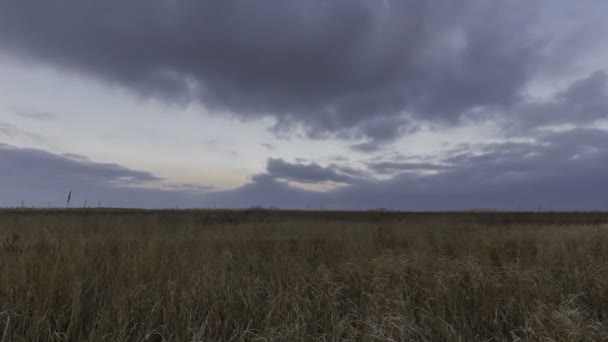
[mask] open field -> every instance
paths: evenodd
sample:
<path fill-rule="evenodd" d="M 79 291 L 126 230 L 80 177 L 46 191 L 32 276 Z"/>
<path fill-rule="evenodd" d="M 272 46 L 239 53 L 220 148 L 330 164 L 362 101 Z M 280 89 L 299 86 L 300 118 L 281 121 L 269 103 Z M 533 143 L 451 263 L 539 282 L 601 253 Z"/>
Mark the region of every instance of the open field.
<path fill-rule="evenodd" d="M 25 210 L 0 210 L 0 341 L 143 341 L 147 335 L 150 341 L 525 341 L 608 341 L 608 213 L 442 213 L 235 211 Z"/>

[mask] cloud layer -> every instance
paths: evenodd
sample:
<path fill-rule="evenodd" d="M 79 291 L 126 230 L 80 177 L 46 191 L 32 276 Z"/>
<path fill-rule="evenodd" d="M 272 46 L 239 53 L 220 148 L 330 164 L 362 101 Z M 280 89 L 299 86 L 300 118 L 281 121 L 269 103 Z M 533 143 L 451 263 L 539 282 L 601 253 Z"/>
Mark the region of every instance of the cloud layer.
<path fill-rule="evenodd" d="M 159 190 L 162 179 L 148 172 L 133 170 L 117 164 L 93 162 L 82 156 L 50 153 L 42 150 L 23 148 L 0 144 L 0 168 L 2 172 L 0 179 L 0 206 L 10 206 L 19 205 L 22 199 L 26 205 L 47 206 L 65 206 L 68 192 L 73 191 L 73 205 L 83 206 L 85 200 L 91 207 L 100 204 L 111 206 L 160 207 L 174 207 L 186 203 L 191 206 L 202 206 L 201 198 L 197 191 L 201 188 L 190 187 L 186 190 Z"/>
<path fill-rule="evenodd" d="M 266 172 L 254 176 L 249 183 L 237 189 L 221 191 L 193 191 L 191 187 L 174 187 L 161 190 L 141 186 L 162 180 L 146 172 L 132 170 L 119 165 L 96 163 L 79 156 L 53 154 L 39 150 L 0 146 L 0 167 L 4 173 L 0 180 L 0 204 L 15 205 L 21 200 L 43 206 L 49 201 L 56 205 L 63 205 L 67 191 L 72 188 L 79 203 L 87 198 L 91 205 L 100 201 L 109 206 L 132 206 L 157 208 L 186 207 L 208 208 L 213 207 L 251 207 L 256 206 L 290 208 L 361 209 L 384 208 L 403 210 L 457 210 L 477 208 L 519 210 L 608 210 L 608 198 L 605 190 L 608 186 L 608 131 L 597 129 L 573 129 L 560 132 L 548 132 L 531 142 L 512 142 L 458 146 L 445 152 L 443 156 L 415 156 L 419 160 L 434 158 L 434 162 L 413 162 L 411 156 L 382 161 L 374 160 L 359 168 L 336 164 L 323 166 L 313 163 L 291 163 L 281 159 L 268 159 Z M 322 192 L 305 190 L 288 185 L 293 181 L 301 183 L 346 183 L 350 186 Z"/>
<path fill-rule="evenodd" d="M 219 1 L 109 0 L 101 2 L 74 0 L 56 2 L 22 1 L 0 1 L 0 50 L 71 71 L 80 72 L 132 90 L 139 94 L 173 101 L 196 101 L 208 107 L 228 111 L 242 117 L 271 116 L 276 119 L 278 131 L 283 132 L 297 126 L 302 126 L 311 138 L 334 135 L 367 139 L 373 142 L 387 142 L 417 127 L 416 122 L 454 123 L 474 108 L 505 108 L 520 100 L 526 85 L 550 53 L 552 27 L 538 25 L 540 9 L 553 1 L 461 1 L 391 0 L 377 1 L 359 0 Z M 362 150 L 374 148 L 368 144 L 359 146 Z"/>
<path fill-rule="evenodd" d="M 404 210 L 464 210 L 468 209 L 547 210 L 608 210 L 608 197 L 605 192 L 608 185 L 608 131 L 596 129 L 575 129 L 569 131 L 548 133 L 538 137 L 535 142 L 520 143 L 514 142 L 461 146 L 449 151 L 435 163 L 417 163 L 397 160 L 380 162 L 371 162 L 366 166 L 375 174 L 391 174 L 390 179 L 380 180 L 373 177 L 359 180 L 348 187 L 326 192 L 305 192 L 288 187 L 281 179 L 299 178 L 310 172 L 310 165 L 283 163 L 283 172 L 278 175 L 274 171 L 277 160 L 269 160 L 268 172 L 254 177 L 252 183 L 237 190 L 214 194 L 216 201 L 225 205 L 245 205 L 250 204 L 303 208 L 310 204 L 317 208 L 322 205 L 326 208 L 355 209 L 386 208 Z M 323 167 L 325 177 L 315 172 L 317 181 L 331 181 L 336 171 Z"/>

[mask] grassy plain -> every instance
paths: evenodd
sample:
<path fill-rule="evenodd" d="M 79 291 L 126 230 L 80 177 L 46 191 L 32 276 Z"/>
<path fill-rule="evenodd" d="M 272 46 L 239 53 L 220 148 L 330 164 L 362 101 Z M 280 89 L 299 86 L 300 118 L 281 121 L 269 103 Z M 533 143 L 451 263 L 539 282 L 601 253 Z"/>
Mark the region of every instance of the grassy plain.
<path fill-rule="evenodd" d="M 144 211 L 98 209 L 76 210 L 19 210 L 0 210 L 0 341 L 159 341 L 608 341 L 608 213 L 439 213 L 240 211 Z"/>

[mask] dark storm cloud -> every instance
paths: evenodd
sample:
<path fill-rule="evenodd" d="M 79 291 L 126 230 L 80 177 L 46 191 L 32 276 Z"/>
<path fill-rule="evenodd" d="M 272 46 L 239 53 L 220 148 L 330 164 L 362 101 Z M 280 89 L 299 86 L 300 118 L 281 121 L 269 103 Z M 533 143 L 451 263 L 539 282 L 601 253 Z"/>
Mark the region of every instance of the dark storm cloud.
<path fill-rule="evenodd" d="M 412 128 L 410 119 L 453 123 L 471 108 L 509 106 L 518 99 L 546 50 L 546 42 L 533 27 L 537 10 L 551 1 L 462 1 L 392 0 L 378 1 L 358 0 L 220 1 L 108 0 L 104 1 L 78 0 L 47 1 L 27 0 L 1 0 L 0 5 L 0 50 L 70 70 L 86 73 L 145 95 L 159 97 L 171 101 L 198 101 L 209 107 L 227 110 L 243 117 L 270 115 L 277 119 L 277 129 L 284 131 L 300 124 L 312 138 L 333 134 L 362 135 L 370 140 L 362 149 L 372 149 L 376 141 L 387 142 Z"/>
<path fill-rule="evenodd" d="M 197 205 L 202 206 L 203 202 L 197 192 L 209 189 L 198 186 L 176 186 L 170 189 L 164 190 L 141 188 L 146 184 L 163 180 L 147 172 L 132 170 L 116 164 L 100 163 L 93 162 L 84 157 L 76 155 L 61 155 L 35 149 L 18 148 L 0 143 L 0 206 L 16 205 L 22 200 L 28 205 L 46 206 L 50 203 L 55 206 L 64 205 L 68 191 L 73 190 L 73 203 L 80 207 L 86 199 L 89 205 L 96 205 L 100 201 L 105 205 L 120 206 L 171 207 L 182 204 Z"/>

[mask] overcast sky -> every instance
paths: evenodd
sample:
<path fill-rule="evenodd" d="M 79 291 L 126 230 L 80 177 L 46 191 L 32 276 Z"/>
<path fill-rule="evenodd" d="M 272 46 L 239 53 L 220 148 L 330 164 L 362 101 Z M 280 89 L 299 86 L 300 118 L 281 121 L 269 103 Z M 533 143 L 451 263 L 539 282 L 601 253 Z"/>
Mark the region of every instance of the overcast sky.
<path fill-rule="evenodd" d="M 199 0 L 60 0 L 0 0 L 0 206 L 65 206 L 67 193 L 72 190 L 72 205 L 136 207 L 236 207 L 269 206 L 289 208 L 440 210 L 450 209 L 559 210 L 608 209 L 608 25 L 606 0 L 256 0 L 203 1 Z"/>

